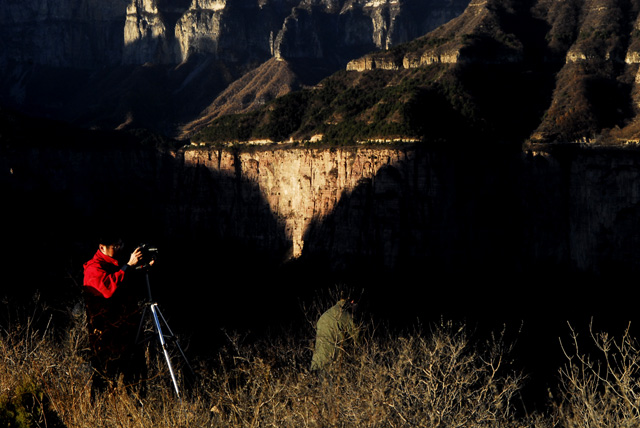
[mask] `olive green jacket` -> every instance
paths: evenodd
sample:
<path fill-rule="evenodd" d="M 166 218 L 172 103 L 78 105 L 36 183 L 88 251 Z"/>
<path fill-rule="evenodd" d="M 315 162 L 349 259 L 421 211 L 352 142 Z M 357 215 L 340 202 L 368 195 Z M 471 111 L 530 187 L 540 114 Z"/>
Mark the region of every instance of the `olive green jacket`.
<path fill-rule="evenodd" d="M 325 369 L 344 349 L 346 342 L 351 341 L 357 341 L 358 335 L 358 329 L 353 320 L 352 314 L 348 310 L 344 308 L 345 300 L 341 299 L 332 307 L 322 314 L 317 323 L 315 347 L 311 365 L 311 370 Z"/>

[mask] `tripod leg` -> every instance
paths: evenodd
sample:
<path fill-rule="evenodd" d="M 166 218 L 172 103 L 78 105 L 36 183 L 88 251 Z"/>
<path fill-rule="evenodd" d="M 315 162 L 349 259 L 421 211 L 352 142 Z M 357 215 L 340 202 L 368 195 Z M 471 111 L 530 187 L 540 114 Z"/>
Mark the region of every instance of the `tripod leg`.
<path fill-rule="evenodd" d="M 181 401 L 180 393 L 173 369 L 167 349 L 165 340 L 163 335 L 161 326 L 159 320 L 157 310 L 158 310 L 157 305 L 155 303 L 151 305 L 151 311 L 153 315 L 154 321 L 159 339 L 167 364 L 176 394 Z"/>
<path fill-rule="evenodd" d="M 169 337 L 174 338 L 175 338 L 175 336 L 163 315 L 159 307 L 156 307 L 156 311 L 159 317 L 162 321 L 166 327 L 169 333 Z M 193 369 L 191 367 L 186 356 L 177 340 L 176 339 L 175 343 L 183 359 L 192 375 L 194 375 Z"/>

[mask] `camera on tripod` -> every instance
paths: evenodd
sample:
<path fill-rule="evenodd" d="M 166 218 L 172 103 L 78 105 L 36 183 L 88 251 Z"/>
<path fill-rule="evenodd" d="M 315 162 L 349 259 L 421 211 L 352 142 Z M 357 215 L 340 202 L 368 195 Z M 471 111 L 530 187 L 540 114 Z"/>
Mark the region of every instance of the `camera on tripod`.
<path fill-rule="evenodd" d="M 158 248 L 151 246 L 147 244 L 142 244 L 138 247 L 141 252 L 142 256 L 138 264 L 138 268 L 145 268 L 151 266 L 157 258 L 158 254 Z"/>

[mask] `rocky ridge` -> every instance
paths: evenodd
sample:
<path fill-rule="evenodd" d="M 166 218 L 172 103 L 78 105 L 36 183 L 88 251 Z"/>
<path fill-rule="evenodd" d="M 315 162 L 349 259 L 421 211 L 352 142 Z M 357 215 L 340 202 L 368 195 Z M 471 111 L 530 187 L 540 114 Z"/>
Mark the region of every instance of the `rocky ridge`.
<path fill-rule="evenodd" d="M 347 65 L 346 70 L 363 71 L 379 68 L 386 69 L 411 69 L 438 63 L 453 64 L 479 61 L 484 62 L 501 63 L 518 62 L 522 61 L 522 45 L 517 39 L 508 37 L 500 27 L 498 16 L 493 9 L 496 5 L 486 0 L 471 1 L 463 14 L 434 30 L 420 41 L 414 42 L 415 47 L 403 48 L 408 51 L 399 57 L 394 51 L 368 55 L 364 57 L 350 61 Z M 494 41 L 505 39 L 500 54 L 491 56 L 480 56 L 476 49 L 469 49 L 470 41 L 475 37 L 486 37 Z"/>
<path fill-rule="evenodd" d="M 538 74 L 540 79 L 553 79 L 553 86 L 548 95 L 549 103 L 536 126 L 530 130 L 529 146 L 539 148 L 547 142 L 575 142 L 591 144 L 638 144 L 638 115 L 640 111 L 638 93 L 638 64 L 640 44 L 639 5 L 636 1 L 571 0 L 559 2 L 546 0 L 524 2 L 490 1 L 471 1 L 463 14 L 411 43 L 393 48 L 385 52 L 373 53 L 349 62 L 345 69 L 356 72 L 368 72 L 374 70 L 409 70 L 437 64 L 449 64 L 456 70 L 473 67 L 502 65 L 504 69 L 511 67 L 518 73 L 524 70 Z"/>

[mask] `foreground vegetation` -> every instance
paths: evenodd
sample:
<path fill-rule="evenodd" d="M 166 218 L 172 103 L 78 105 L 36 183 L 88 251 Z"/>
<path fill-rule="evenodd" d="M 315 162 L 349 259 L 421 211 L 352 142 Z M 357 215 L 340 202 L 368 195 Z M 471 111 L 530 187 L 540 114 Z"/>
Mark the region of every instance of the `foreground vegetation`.
<path fill-rule="evenodd" d="M 59 332 L 47 322 L 42 325 L 32 316 L 3 327 L 0 336 L 0 425 L 8 427 L 290 427 L 568 427 L 623 427 L 640 426 L 639 349 L 628 331 L 617 341 L 605 334 L 593 334 L 591 343 L 599 354 L 594 356 L 579 353 L 577 334 L 569 338 L 566 365 L 560 369 L 558 393 L 550 400 L 547 413 L 523 415 L 514 408 L 525 377 L 508 366 L 511 349 L 499 335 L 485 342 L 473 343 L 464 327 L 445 322 L 434 326 L 426 333 L 418 330 L 397 336 L 364 324 L 364 341 L 322 375 L 308 371 L 311 353 L 309 338 L 296 339 L 290 335 L 257 343 L 245 344 L 234 335 L 213 362 L 197 364 L 197 381 L 191 382 L 180 375 L 183 395 L 179 400 L 169 383 L 163 362 L 148 355 L 148 379 L 128 385 L 122 377 L 110 381 L 108 387 L 96 389 L 94 383 L 98 376 L 87 363 L 85 326 L 82 314 L 70 312 L 71 323 Z"/>

